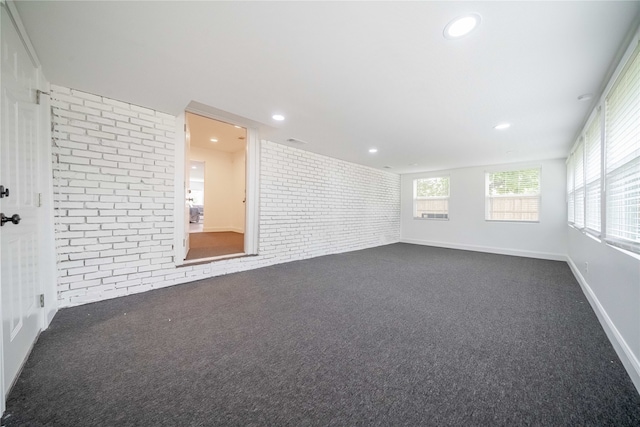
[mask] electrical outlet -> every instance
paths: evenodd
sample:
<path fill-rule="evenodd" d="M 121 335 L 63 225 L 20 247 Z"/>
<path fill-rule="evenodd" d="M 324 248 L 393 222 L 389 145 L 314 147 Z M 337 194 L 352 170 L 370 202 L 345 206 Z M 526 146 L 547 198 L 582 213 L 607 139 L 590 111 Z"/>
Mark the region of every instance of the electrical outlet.
<path fill-rule="evenodd" d="M 585 274 L 588 274 L 589 270 L 589 263 L 587 262 L 584 263 Z"/>

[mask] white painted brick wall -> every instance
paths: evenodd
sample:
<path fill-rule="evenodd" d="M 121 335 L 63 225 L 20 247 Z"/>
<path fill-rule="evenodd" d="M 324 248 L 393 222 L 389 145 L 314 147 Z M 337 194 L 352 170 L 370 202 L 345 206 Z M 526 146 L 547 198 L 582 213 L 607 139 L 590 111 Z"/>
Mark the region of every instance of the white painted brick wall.
<path fill-rule="evenodd" d="M 131 104 L 54 85 L 52 89 L 54 176 L 59 303 L 61 307 L 76 305 L 244 270 L 323 255 L 361 249 L 400 241 L 400 176 L 266 141 L 261 144 L 259 255 L 194 266 L 176 268 L 172 247 L 174 236 L 173 200 L 175 164 L 174 148 L 175 117 Z"/>

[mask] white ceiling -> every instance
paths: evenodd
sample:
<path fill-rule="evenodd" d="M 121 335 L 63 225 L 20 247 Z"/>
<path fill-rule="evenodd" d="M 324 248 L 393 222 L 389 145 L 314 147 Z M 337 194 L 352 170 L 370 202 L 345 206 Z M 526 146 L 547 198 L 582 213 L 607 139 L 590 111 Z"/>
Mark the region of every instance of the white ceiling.
<path fill-rule="evenodd" d="M 22 1 L 16 4 L 49 81 L 178 115 L 192 100 L 264 124 L 260 136 L 283 144 L 290 137 L 308 142 L 303 149 L 374 167 L 390 166 L 397 173 L 560 157 L 565 157 L 593 102 L 578 102 L 578 95 L 599 92 L 618 50 L 640 15 L 640 2 L 618 1 L 532 2 L 165 2 L 104 2 Z M 449 20 L 469 12 L 481 14 L 482 25 L 470 35 L 460 40 L 448 40 L 441 35 Z M 512 128 L 498 133 L 492 126 L 503 121 L 512 122 Z M 283 113 L 287 119 L 280 124 L 270 119 L 273 113 Z M 380 149 L 377 154 L 368 154 L 370 146 Z"/>
<path fill-rule="evenodd" d="M 186 121 L 188 130 L 190 137 L 190 145 L 211 150 L 222 151 L 232 153 L 246 149 L 246 129 L 216 120 L 190 113 L 186 113 Z M 218 141 L 211 141 L 213 139 Z"/>

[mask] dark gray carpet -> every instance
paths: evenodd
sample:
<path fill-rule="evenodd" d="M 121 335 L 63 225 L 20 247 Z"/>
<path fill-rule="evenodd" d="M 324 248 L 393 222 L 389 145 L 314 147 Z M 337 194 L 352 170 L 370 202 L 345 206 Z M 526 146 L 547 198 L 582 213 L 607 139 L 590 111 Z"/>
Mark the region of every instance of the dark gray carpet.
<path fill-rule="evenodd" d="M 400 244 L 393 245 L 290 263 L 63 310 L 39 339 L 9 399 L 4 425 L 99 426 L 415 426 L 422 425 L 489 426 L 549 425 L 558 426 L 640 426 L 640 399 L 566 263 Z"/>

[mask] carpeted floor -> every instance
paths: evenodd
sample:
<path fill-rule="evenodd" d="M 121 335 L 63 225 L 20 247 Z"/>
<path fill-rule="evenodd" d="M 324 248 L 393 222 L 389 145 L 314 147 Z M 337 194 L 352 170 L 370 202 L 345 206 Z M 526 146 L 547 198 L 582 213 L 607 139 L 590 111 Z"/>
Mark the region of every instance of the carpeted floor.
<path fill-rule="evenodd" d="M 394 245 L 288 263 L 63 310 L 40 337 L 7 403 L 5 426 L 432 426 L 640 426 L 640 399 L 566 263 L 401 244 Z"/>
<path fill-rule="evenodd" d="M 190 243 L 190 249 L 185 260 L 190 260 L 215 257 L 223 255 L 238 254 L 244 253 L 244 234 L 233 232 L 202 232 L 200 233 L 190 233 L 189 237 Z"/>

